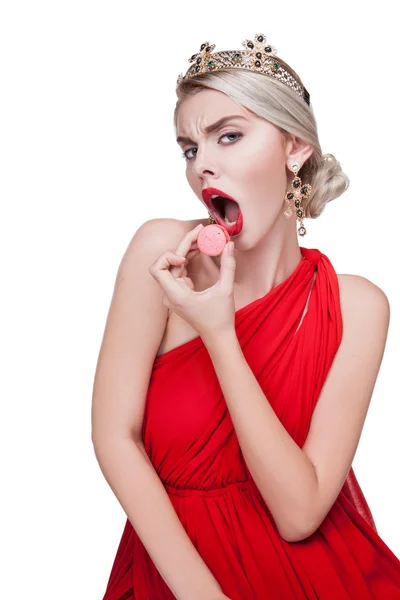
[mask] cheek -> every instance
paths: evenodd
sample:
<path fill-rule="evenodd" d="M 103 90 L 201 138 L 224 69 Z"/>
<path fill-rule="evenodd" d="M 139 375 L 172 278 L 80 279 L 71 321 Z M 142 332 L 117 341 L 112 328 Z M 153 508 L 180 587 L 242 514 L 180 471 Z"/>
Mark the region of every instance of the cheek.
<path fill-rule="evenodd" d="M 283 192 L 286 184 L 286 177 L 285 158 L 279 145 L 267 146 L 263 142 L 257 149 L 253 145 L 246 159 L 244 166 L 242 162 L 242 168 L 246 169 L 246 177 L 251 186 L 267 194 L 275 197 Z"/>

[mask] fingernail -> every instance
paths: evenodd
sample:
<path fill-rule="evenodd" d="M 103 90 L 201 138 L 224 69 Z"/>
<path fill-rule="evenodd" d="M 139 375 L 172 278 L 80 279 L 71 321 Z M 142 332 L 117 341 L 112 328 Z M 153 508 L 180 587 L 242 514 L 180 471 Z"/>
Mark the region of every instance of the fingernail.
<path fill-rule="evenodd" d="M 203 227 L 203 224 L 198 224 L 200 225 L 196 226 L 195 230 L 197 230 Z"/>

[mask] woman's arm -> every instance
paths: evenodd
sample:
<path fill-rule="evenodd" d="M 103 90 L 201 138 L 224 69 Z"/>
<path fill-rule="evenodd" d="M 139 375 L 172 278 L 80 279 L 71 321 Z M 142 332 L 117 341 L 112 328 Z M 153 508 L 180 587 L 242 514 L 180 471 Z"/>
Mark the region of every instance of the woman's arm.
<path fill-rule="evenodd" d="M 165 582 L 179 600 L 214 600 L 221 592 L 220 587 L 192 543 L 179 519 L 164 487 L 144 449 L 142 441 L 142 427 L 146 401 L 154 360 L 163 337 L 167 320 L 167 310 L 162 301 L 162 292 L 149 271 L 149 267 L 166 248 L 175 248 L 186 232 L 186 223 L 171 219 L 154 219 L 144 223 L 133 236 L 119 267 L 98 360 L 93 389 L 92 410 L 92 439 L 97 459 L 104 475 Z"/>
<path fill-rule="evenodd" d="M 282 538 L 290 542 L 299 541 L 313 534 L 326 516 L 340 492 L 352 463 L 357 448 L 384 352 L 390 317 L 390 307 L 386 296 L 382 290 L 365 278 L 348 274 L 341 287 L 341 304 L 343 320 L 343 337 L 323 386 L 313 413 L 307 438 L 302 448 L 298 446 L 277 417 L 245 358 L 234 330 L 223 336 L 203 339 L 212 360 L 245 460 L 259 490 L 270 510 Z"/>
<path fill-rule="evenodd" d="M 110 438 L 94 444 L 95 453 L 103 474 L 120 503 L 137 534 L 141 540 L 160 574 L 178 600 L 215 600 L 223 596 L 221 588 L 192 543 L 177 515 L 165 489 L 144 449 L 143 444 L 127 438 Z"/>

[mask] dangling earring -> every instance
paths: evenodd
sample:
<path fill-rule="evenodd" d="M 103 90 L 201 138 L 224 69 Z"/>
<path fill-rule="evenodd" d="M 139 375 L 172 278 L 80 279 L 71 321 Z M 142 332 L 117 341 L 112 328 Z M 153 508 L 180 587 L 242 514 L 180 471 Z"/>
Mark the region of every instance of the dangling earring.
<path fill-rule="evenodd" d="M 209 216 L 209 224 L 217 224 L 217 222 L 215 218 L 209 213 L 208 212 Z"/>
<path fill-rule="evenodd" d="M 296 215 L 297 219 L 300 223 L 300 227 L 298 229 L 298 235 L 304 236 L 307 232 L 303 222 L 305 212 L 301 202 L 305 198 L 309 197 L 312 190 L 311 184 L 302 184 L 301 178 L 296 175 L 299 169 L 298 163 L 293 163 L 291 170 L 294 172 L 295 176 L 291 184 L 291 190 L 286 193 L 285 200 L 288 205 L 284 213 L 286 218 L 290 219 L 293 213 L 291 207 L 291 202 L 294 197 L 294 204 L 296 208 Z"/>

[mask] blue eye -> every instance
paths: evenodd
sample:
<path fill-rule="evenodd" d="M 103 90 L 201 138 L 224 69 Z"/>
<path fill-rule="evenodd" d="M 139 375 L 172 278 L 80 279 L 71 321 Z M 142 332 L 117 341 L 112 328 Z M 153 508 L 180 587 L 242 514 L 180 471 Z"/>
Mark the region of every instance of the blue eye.
<path fill-rule="evenodd" d="M 234 131 L 223 134 L 219 137 L 218 142 L 219 143 L 221 139 L 227 136 L 236 136 L 236 139 L 226 145 L 230 145 L 234 143 L 239 139 L 241 138 L 243 134 L 239 132 L 232 132 Z M 193 157 L 189 157 L 188 158 L 187 153 L 193 150 L 195 148 L 190 148 L 186 150 L 180 155 L 187 161 L 191 161 Z"/>

